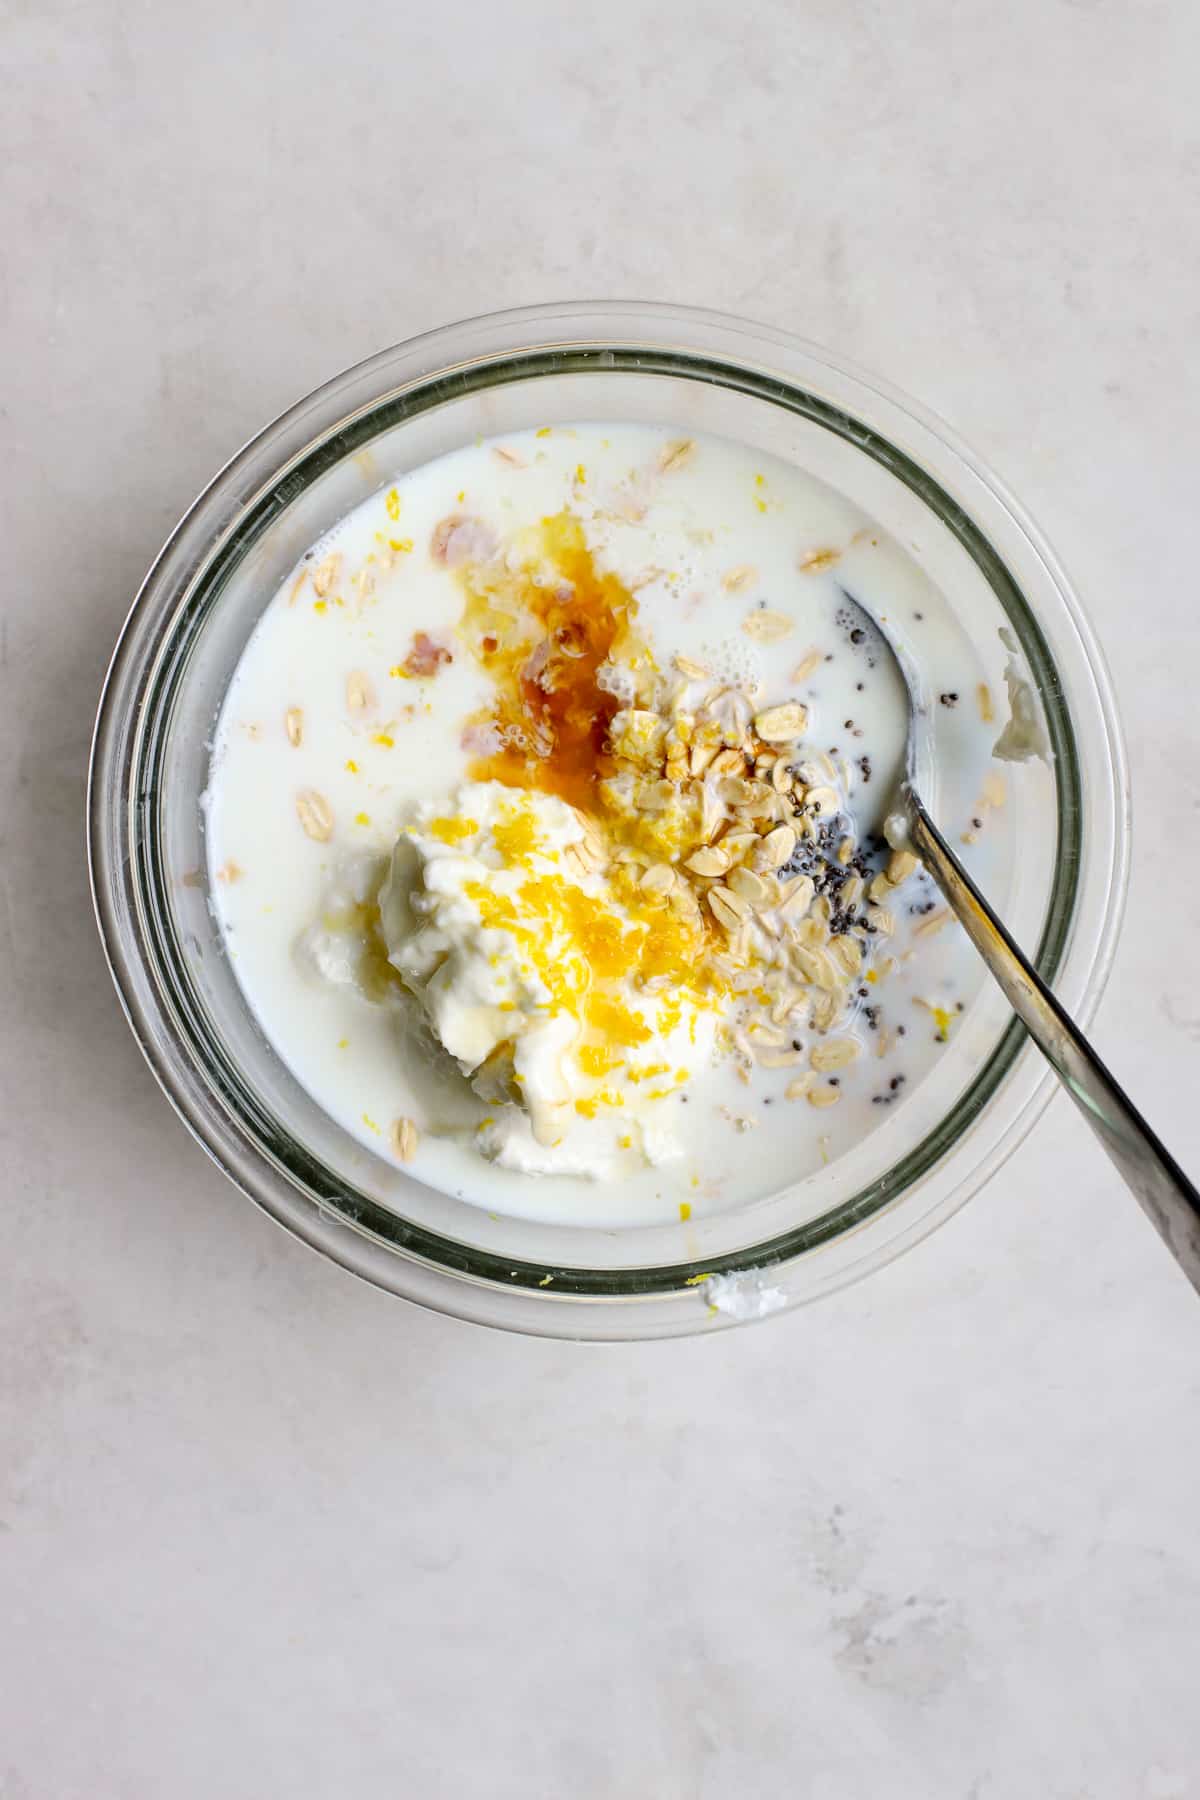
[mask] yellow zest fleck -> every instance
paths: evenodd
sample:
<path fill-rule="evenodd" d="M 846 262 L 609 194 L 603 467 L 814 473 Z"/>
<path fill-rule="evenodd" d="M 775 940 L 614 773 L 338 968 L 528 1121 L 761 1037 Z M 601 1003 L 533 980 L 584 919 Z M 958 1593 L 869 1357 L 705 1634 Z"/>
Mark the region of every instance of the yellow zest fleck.
<path fill-rule="evenodd" d="M 710 1271 L 700 1273 L 691 1277 L 687 1278 L 684 1285 L 688 1287 L 695 1287 L 703 1284 L 714 1277 L 714 1272 Z"/>
<path fill-rule="evenodd" d="M 582 1071 L 589 1076 L 600 1078 L 619 1066 L 622 1060 L 619 1054 L 605 1045 L 595 1044 L 588 1044 L 580 1047 L 577 1053 L 577 1059 Z"/>
<path fill-rule="evenodd" d="M 544 1288 L 552 1284 L 554 1278 L 552 1274 L 548 1274 L 539 1281 L 538 1286 Z"/>
<path fill-rule="evenodd" d="M 765 485 L 765 476 L 761 473 L 756 473 L 754 480 L 756 486 L 761 487 Z"/>
<path fill-rule="evenodd" d="M 660 1033 L 665 1036 L 670 1034 L 679 1024 L 682 1014 L 682 1004 L 679 996 L 672 996 L 663 1002 L 659 1009 L 658 1022 Z M 694 1035 L 695 1020 L 693 1016 L 690 1024 Z"/>
<path fill-rule="evenodd" d="M 340 1050 L 347 1048 L 349 1043 L 348 1038 L 344 1037 L 337 1041 L 336 1048 Z"/>
<path fill-rule="evenodd" d="M 938 1041 L 947 1041 L 951 1025 L 954 1021 L 955 1015 L 947 1009 L 935 1005 L 928 1008 L 938 1028 Z"/>
<path fill-rule="evenodd" d="M 373 735 L 372 742 L 382 747 L 390 749 L 394 747 L 394 738 L 389 734 L 385 732 L 381 732 Z"/>
<path fill-rule="evenodd" d="M 466 496 L 466 490 L 463 489 L 458 491 L 456 498 L 458 503 L 461 504 L 465 502 Z"/>
<path fill-rule="evenodd" d="M 756 498 L 755 502 L 756 508 L 759 512 L 765 514 L 768 509 L 767 502 L 761 498 Z"/>
<path fill-rule="evenodd" d="M 692 1208 L 689 1202 L 679 1202 L 679 1215 L 681 1222 L 687 1222 L 691 1219 L 692 1213 Z"/>
<path fill-rule="evenodd" d="M 519 893 L 520 899 L 535 915 L 556 925 L 575 940 L 595 976 L 604 979 L 620 978 L 628 971 L 631 959 L 627 935 L 621 922 L 603 901 L 552 877 L 536 877 L 523 883 Z"/>
<path fill-rule="evenodd" d="M 375 1133 L 380 1134 L 380 1126 L 364 1112 L 361 1116 L 364 1124 Z"/>
<path fill-rule="evenodd" d="M 545 438 L 551 436 L 552 428 L 547 426 L 538 429 L 534 435 L 538 438 Z"/>
<path fill-rule="evenodd" d="M 319 614 L 324 614 L 327 609 L 327 602 L 323 599 L 313 602 L 313 610 Z"/>
<path fill-rule="evenodd" d="M 866 981 L 871 984 L 876 984 L 878 980 L 878 972 L 873 969 L 867 972 L 866 977 Z"/>
<path fill-rule="evenodd" d="M 388 539 L 389 546 L 392 551 L 398 553 L 411 553 L 413 546 L 412 538 Z"/>
<path fill-rule="evenodd" d="M 355 815 L 354 823 L 360 826 L 366 826 L 370 824 L 370 820 L 369 815 L 364 812 L 360 812 Z"/>
<path fill-rule="evenodd" d="M 590 997 L 587 1007 L 588 1020 L 601 1034 L 615 1043 L 627 1046 L 648 1042 L 652 1035 L 650 1028 L 634 1013 L 618 1001 L 595 993 Z"/>
<path fill-rule="evenodd" d="M 478 832 L 479 826 L 475 820 L 458 817 L 446 817 L 433 820 L 428 827 L 430 835 L 447 845 L 461 843 Z"/>
<path fill-rule="evenodd" d="M 388 492 L 385 498 L 385 508 L 390 519 L 395 520 L 399 518 L 401 510 L 401 499 L 397 489 L 393 487 Z"/>
<path fill-rule="evenodd" d="M 627 1134 L 619 1137 L 618 1144 L 621 1149 L 628 1149 L 632 1148 L 633 1142 L 633 1137 Z"/>
<path fill-rule="evenodd" d="M 577 1099 L 574 1104 L 576 1113 L 587 1118 L 594 1118 L 598 1110 L 599 1102 L 597 1098 Z"/>
<path fill-rule="evenodd" d="M 513 808 L 508 811 L 507 816 L 493 826 L 492 834 L 496 847 L 507 863 L 524 858 L 537 849 L 539 841 L 535 821 L 531 813 Z"/>
<path fill-rule="evenodd" d="M 638 1069 L 631 1069 L 629 1073 L 629 1081 L 634 1084 L 638 1084 L 646 1080 L 654 1078 L 667 1072 L 669 1067 L 668 1063 L 657 1063 Z"/>
<path fill-rule="evenodd" d="M 346 771 L 356 775 L 359 771 L 357 761 L 350 759 L 345 762 Z"/>
<path fill-rule="evenodd" d="M 576 484 L 581 486 L 586 485 L 587 479 L 587 474 L 585 466 L 581 462 L 576 466 L 575 477 Z"/>

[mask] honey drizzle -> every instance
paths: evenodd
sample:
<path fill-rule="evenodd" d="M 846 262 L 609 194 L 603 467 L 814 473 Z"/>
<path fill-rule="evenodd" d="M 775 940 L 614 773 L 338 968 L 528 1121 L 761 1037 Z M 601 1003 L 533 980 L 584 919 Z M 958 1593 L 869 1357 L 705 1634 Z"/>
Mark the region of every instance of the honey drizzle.
<path fill-rule="evenodd" d="M 579 520 L 564 512 L 543 520 L 516 572 L 471 564 L 459 571 L 467 598 L 459 632 L 498 690 L 494 704 L 471 722 L 492 727 L 499 747 L 471 761 L 471 778 L 554 794 L 585 811 L 595 811 L 595 784 L 614 768 L 605 748 L 609 724 L 621 702 L 597 683 L 598 670 L 611 656 L 652 667 L 649 652 L 634 631 L 638 602 L 615 574 L 598 571 Z"/>

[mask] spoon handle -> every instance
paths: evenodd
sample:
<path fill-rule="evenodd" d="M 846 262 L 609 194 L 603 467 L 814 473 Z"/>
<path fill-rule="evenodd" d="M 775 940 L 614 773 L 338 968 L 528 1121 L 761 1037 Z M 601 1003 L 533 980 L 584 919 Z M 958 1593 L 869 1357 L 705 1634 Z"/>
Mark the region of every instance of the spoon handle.
<path fill-rule="evenodd" d="M 915 793 L 908 792 L 910 840 L 1011 1005 L 1106 1149 L 1107 1153 L 1196 1290 L 1200 1293 L 1200 1194 L 1110 1074 L 1057 1000 L 1034 970 L 964 870 Z"/>

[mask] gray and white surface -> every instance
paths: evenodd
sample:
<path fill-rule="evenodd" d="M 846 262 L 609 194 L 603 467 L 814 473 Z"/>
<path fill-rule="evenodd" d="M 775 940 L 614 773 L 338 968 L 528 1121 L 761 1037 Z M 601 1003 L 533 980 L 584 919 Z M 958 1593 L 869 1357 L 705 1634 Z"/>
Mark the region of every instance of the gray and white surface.
<path fill-rule="evenodd" d="M 82 784 L 92 712 L 111 642 L 146 564 L 191 495 L 239 442 L 313 383 L 378 346 L 462 314 L 563 295 L 630 295 L 715 305 L 799 330 L 891 377 L 947 417 L 1028 502 L 1074 574 L 1113 662 L 1132 750 L 1138 840 L 1127 928 L 1097 1036 L 1185 1162 L 1200 1168 L 1200 783 L 1196 346 L 1200 260 L 1200 15 L 1189 0 L 1018 0 L 1006 7 L 847 0 L 845 4 L 442 4 L 431 10 L 253 0 L 242 6 L 10 0 L 2 15 L 4 593 L 0 597 L 0 1154 L 5 1249 L 0 1271 L 0 1795 L 5 1800 L 186 1800 L 418 1795 L 429 1800 L 695 1800 L 790 1793 L 812 1800 L 1168 1800 L 1200 1795 L 1200 1306 L 1062 1100 L 995 1183 L 932 1241 L 872 1281 L 812 1310 L 711 1341 L 601 1350 L 503 1338 L 406 1308 L 316 1260 L 222 1183 L 161 1101 L 117 1010 L 92 927 L 83 862 Z"/>

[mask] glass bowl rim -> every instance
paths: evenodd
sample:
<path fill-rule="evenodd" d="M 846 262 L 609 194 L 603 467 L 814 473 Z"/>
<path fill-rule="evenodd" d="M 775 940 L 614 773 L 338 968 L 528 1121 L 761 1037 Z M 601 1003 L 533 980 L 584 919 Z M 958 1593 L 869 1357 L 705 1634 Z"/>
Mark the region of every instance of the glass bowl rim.
<path fill-rule="evenodd" d="M 1076 597 L 1044 539 L 1005 488 L 940 420 L 888 385 L 792 334 L 698 309 L 630 302 L 581 302 L 525 308 L 456 322 L 382 351 L 333 377 L 256 434 L 209 483 L 164 545 L 130 609 L 108 672 L 97 721 L 89 780 L 89 855 L 94 901 L 105 951 L 126 1015 L 159 1083 L 189 1130 L 238 1187 L 287 1228 L 375 1285 L 479 1322 L 566 1337 L 660 1336 L 701 1329 L 707 1321 L 690 1288 L 697 1275 L 689 1266 L 653 1271 L 671 1282 L 639 1283 L 639 1271 L 597 1272 L 605 1286 L 550 1293 L 531 1282 L 545 1265 L 530 1265 L 513 1287 L 473 1267 L 390 1242 L 296 1186 L 296 1177 L 214 1109 L 195 1050 L 148 977 L 132 926 L 140 904 L 131 858 L 114 857 L 115 813 L 134 793 L 118 774 L 135 779 L 137 745 L 120 713 L 131 688 L 142 690 L 178 623 L 178 598 L 214 563 L 268 487 L 286 488 L 286 475 L 319 449 L 354 454 L 341 437 L 354 420 L 375 422 L 389 400 L 405 392 L 439 388 L 444 397 L 456 372 L 492 370 L 491 386 L 526 375 L 536 352 L 594 357 L 593 367 L 637 347 L 671 359 L 672 372 L 702 379 L 716 339 L 719 367 L 762 375 L 759 366 L 739 356 L 743 339 L 785 352 L 901 414 L 978 480 L 1032 548 L 1065 609 L 1091 683 L 1108 753 L 1114 855 L 1107 898 L 1077 1012 L 1086 1022 L 1099 998 L 1115 948 L 1128 872 L 1128 785 L 1120 730 L 1105 664 Z M 1027 1133 L 1055 1089 L 1048 1073 L 1037 1082 L 1001 1140 L 941 1202 L 791 1301 L 813 1298 L 889 1260 L 957 1210 Z M 1012 1075 L 1022 1036 L 1014 1022 L 980 1074 L 1002 1063 L 979 1107 L 986 1108 Z M 773 1280 L 814 1253 L 811 1243 L 778 1260 L 758 1244 L 717 1264 L 724 1270 L 771 1262 Z M 913 1186 L 907 1182 L 898 1195 L 869 1209 L 866 1223 L 900 1211 Z M 851 1213 L 829 1240 L 844 1245 L 858 1222 Z M 1007 578 L 1038 632 L 1037 613 L 1010 574 Z M 962 1124 L 931 1160 L 934 1167 L 962 1137 Z M 398 386 L 394 378 L 402 361 L 421 372 Z M 802 389 L 775 371 L 780 390 L 802 395 Z M 985 532 L 971 522 L 976 535 L 1004 567 Z M 1070 908 L 1055 955 L 1064 948 L 1071 926 Z M 820 1218 L 850 1213 L 850 1202 Z M 431 1249 L 440 1241 L 418 1229 Z"/>

